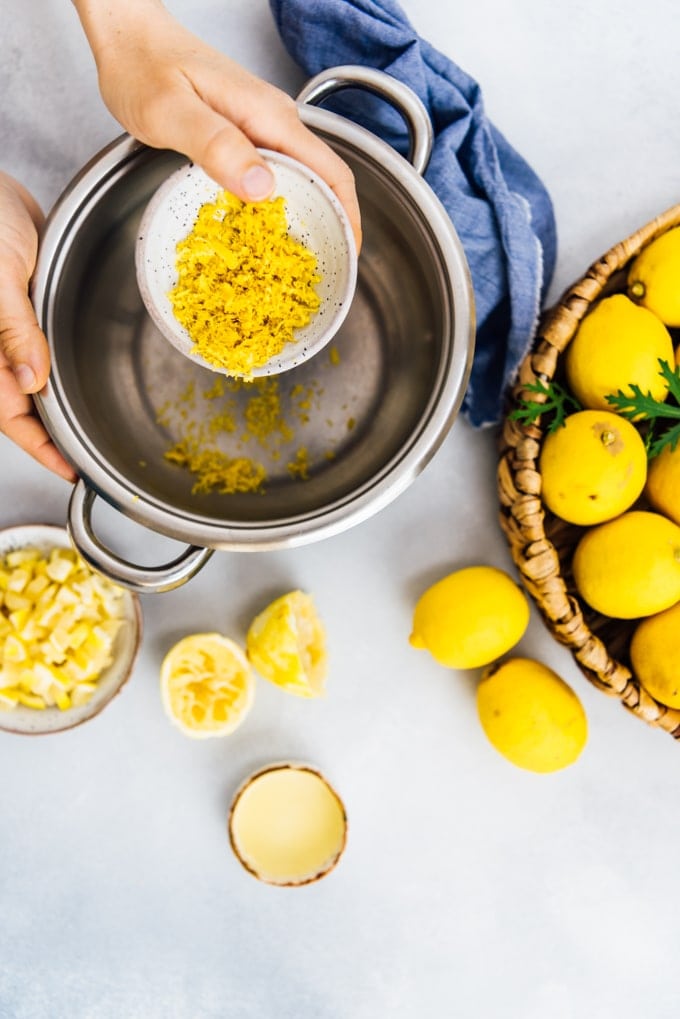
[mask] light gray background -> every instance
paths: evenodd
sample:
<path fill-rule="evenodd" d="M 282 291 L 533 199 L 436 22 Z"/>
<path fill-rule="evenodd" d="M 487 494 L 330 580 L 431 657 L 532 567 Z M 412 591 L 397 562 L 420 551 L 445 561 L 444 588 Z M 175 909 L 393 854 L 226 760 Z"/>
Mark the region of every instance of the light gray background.
<path fill-rule="evenodd" d="M 144 600 L 146 641 L 130 687 L 98 720 L 70 734 L 39 740 L 0 736 L 0 1018 L 5 1019 L 449 1019 L 638 1019 L 673 1015 L 680 929 L 674 889 L 680 845 L 680 748 L 589 686 L 535 615 L 519 650 L 553 665 L 578 691 L 589 715 L 590 741 L 578 765 L 555 776 L 535 776 L 512 768 L 487 744 L 476 719 L 473 676 L 446 671 L 407 645 L 413 601 L 427 584 L 456 566 L 483 561 L 512 568 L 496 519 L 495 438 L 458 422 L 430 467 L 394 505 L 347 534 L 301 550 L 255 555 L 217 555 L 185 589 Z M 676 5 L 669 0 L 546 3 L 541 0 L 424 4 L 404 3 L 418 29 L 481 82 L 490 115 L 544 178 L 554 198 L 561 244 L 553 298 L 610 245 L 680 198 L 677 33 Z M 0 161 L 49 207 L 78 168 L 119 130 L 98 97 L 93 64 L 71 5 L 65 0 L 0 0 Z M 325 700 L 306 704 L 260 682 L 254 711 L 239 732 L 225 740 L 194 744 L 172 729 L 162 714 L 157 687 L 158 662 L 167 647 L 185 632 L 216 629 L 242 640 L 250 616 L 271 596 L 299 585 L 313 592 L 328 628 L 333 666 Z M 330 879 L 297 892 L 260 886 L 238 866 L 226 842 L 225 819 L 231 793 L 246 774 L 268 760 L 306 758 L 324 769 L 345 797 L 351 827 L 347 855 Z M 183 22 L 255 71 L 294 93 L 303 77 L 282 49 L 264 0 L 176 0 L 167 5 Z M 69 490 L 3 439 L 0 443 L 0 524 L 64 519 Z M 100 526 L 140 558 L 165 557 L 172 545 L 102 511 Z"/>

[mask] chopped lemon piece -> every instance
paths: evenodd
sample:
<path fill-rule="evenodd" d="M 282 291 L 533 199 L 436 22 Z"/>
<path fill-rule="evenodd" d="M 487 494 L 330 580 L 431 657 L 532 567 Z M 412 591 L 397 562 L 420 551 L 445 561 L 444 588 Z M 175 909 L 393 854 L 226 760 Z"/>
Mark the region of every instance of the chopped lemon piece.
<path fill-rule="evenodd" d="M 36 548 L 14 550 L 0 559 L 0 589 L 3 593 L 0 616 L 0 710 L 9 710 L 19 705 L 40 710 L 54 706 L 62 710 L 85 703 L 96 689 L 95 682 L 113 658 L 114 641 L 122 623 L 124 591 L 106 579 L 94 574 L 86 563 L 71 549 L 53 548 L 46 553 Z"/>
<path fill-rule="evenodd" d="M 247 654 L 257 672 L 284 690 L 302 697 L 315 697 L 323 693 L 327 670 L 327 660 L 325 631 L 310 596 L 302 591 L 293 591 L 274 601 L 257 616 L 250 627 L 247 636 Z"/>
<path fill-rule="evenodd" d="M 0 710 L 10 710 L 18 703 L 19 695 L 19 691 L 15 688 L 7 687 L 0 689 Z"/>
<path fill-rule="evenodd" d="M 3 651 L 3 661 L 22 662 L 26 660 L 28 656 L 25 644 L 15 636 L 10 634 L 5 639 Z"/>
<path fill-rule="evenodd" d="M 160 676 L 162 704 L 170 720 L 187 735 L 196 738 L 222 736 L 232 732 L 243 721 L 253 702 L 255 681 L 248 661 L 243 651 L 235 642 L 217 633 L 202 633 L 186 636 L 170 649 L 162 662 Z"/>
<path fill-rule="evenodd" d="M 27 693 L 22 690 L 18 690 L 18 702 L 28 707 L 38 710 L 43 710 L 46 708 L 46 704 L 43 698 L 38 695 Z"/>

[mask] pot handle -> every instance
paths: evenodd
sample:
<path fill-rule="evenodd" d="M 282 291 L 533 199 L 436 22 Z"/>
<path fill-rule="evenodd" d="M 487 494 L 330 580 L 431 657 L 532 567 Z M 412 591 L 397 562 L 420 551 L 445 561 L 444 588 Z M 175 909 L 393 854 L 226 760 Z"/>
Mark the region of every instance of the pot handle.
<path fill-rule="evenodd" d="M 138 593 L 158 593 L 172 590 L 182 585 L 199 571 L 211 556 L 213 549 L 189 545 L 174 561 L 158 567 L 140 567 L 121 559 L 104 546 L 94 534 L 91 517 L 96 492 L 79 479 L 75 485 L 69 502 L 67 528 L 71 539 L 78 552 L 87 563 L 116 583 Z"/>
<path fill-rule="evenodd" d="M 342 89 L 354 87 L 362 88 L 384 99 L 404 117 L 409 133 L 409 150 L 408 159 L 419 174 L 424 174 L 431 155 L 433 144 L 433 127 L 425 106 L 412 89 L 384 71 L 358 65 L 344 65 L 326 69 L 309 80 L 297 96 L 297 101 L 318 106 L 325 98 Z"/>

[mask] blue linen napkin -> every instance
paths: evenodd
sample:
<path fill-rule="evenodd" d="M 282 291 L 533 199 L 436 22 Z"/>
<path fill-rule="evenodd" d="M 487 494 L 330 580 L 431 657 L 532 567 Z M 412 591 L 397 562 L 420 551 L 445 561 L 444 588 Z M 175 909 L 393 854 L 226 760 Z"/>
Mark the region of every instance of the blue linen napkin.
<path fill-rule="evenodd" d="M 411 87 L 427 108 L 434 126 L 435 144 L 425 178 L 447 209 L 463 245 L 472 276 L 476 304 L 477 334 L 473 367 L 462 410 L 474 426 L 494 425 L 502 417 L 504 390 L 512 382 L 535 333 L 539 311 L 554 269 L 556 253 L 556 231 L 551 199 L 536 174 L 486 117 L 480 86 L 453 62 L 420 37 L 394 0 L 269 0 L 280 35 L 291 56 L 311 76 L 331 66 L 353 63 L 382 69 Z M 327 104 L 379 135 L 403 153 L 407 150 L 408 136 L 402 120 L 389 106 L 368 93 L 353 90 L 331 100 Z"/>

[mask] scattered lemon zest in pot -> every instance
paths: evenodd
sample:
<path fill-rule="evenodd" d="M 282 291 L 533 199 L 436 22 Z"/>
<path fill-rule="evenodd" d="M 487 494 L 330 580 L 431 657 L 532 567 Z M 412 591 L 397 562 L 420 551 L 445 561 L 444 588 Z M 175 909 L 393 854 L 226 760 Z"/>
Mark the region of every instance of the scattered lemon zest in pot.
<path fill-rule="evenodd" d="M 302 480 L 308 480 L 309 476 L 309 467 L 310 467 L 308 451 L 306 447 L 301 447 L 296 451 L 295 459 L 287 464 L 287 470 L 293 478 L 298 478 Z"/>
<path fill-rule="evenodd" d="M 113 659 L 113 646 L 124 616 L 122 589 L 96 573 L 71 549 L 55 548 L 46 553 L 36 548 L 28 547 L 7 553 L 0 561 L 0 710 L 11 710 L 20 705 L 40 710 L 55 706 L 61 710 L 81 706 L 89 701 L 96 689 L 97 680 Z"/>
<path fill-rule="evenodd" d="M 269 449 L 271 437 L 277 435 L 284 441 L 291 441 L 294 437 L 294 431 L 284 418 L 282 412 L 278 380 L 274 378 L 262 380 L 257 386 L 257 392 L 249 400 L 246 406 L 244 414 L 246 429 L 243 436 L 244 441 L 254 438 L 265 448 Z"/>
<path fill-rule="evenodd" d="M 316 256 L 303 245 L 289 236 L 283 197 L 259 203 L 246 203 L 224 190 L 214 200 L 201 206 L 192 231 L 177 246 L 178 281 L 169 296 L 176 318 L 187 331 L 194 344 L 193 350 L 212 366 L 223 368 L 234 376 L 247 377 L 282 351 L 286 344 L 295 340 L 294 330 L 306 326 L 321 303 L 313 286 L 320 281 Z"/>
<path fill-rule="evenodd" d="M 317 382 L 297 383 L 286 393 L 282 393 L 278 378 L 270 377 L 248 380 L 219 377 L 206 389 L 190 384 L 173 400 L 165 400 L 157 413 L 157 422 L 171 433 L 175 440 L 164 456 L 167 461 L 193 474 L 195 479 L 191 494 L 218 493 L 222 495 L 263 492 L 267 479 L 266 468 L 257 458 L 245 455 L 244 447 L 256 445 L 270 461 L 276 462 L 285 457 L 286 469 L 294 480 L 307 481 L 313 464 L 306 444 L 290 449 L 296 437 L 296 425 L 304 426 L 309 420 L 309 413 L 324 392 Z M 336 454 L 330 449 L 322 455 L 326 462 L 333 460 Z"/>
<path fill-rule="evenodd" d="M 230 457 L 218 449 L 201 449 L 197 443 L 185 438 L 170 449 L 164 455 L 166 460 L 188 470 L 197 477 L 192 489 L 192 494 L 208 493 L 214 491 L 225 494 L 260 492 L 267 476 L 263 466 L 250 458 L 242 457 Z"/>

